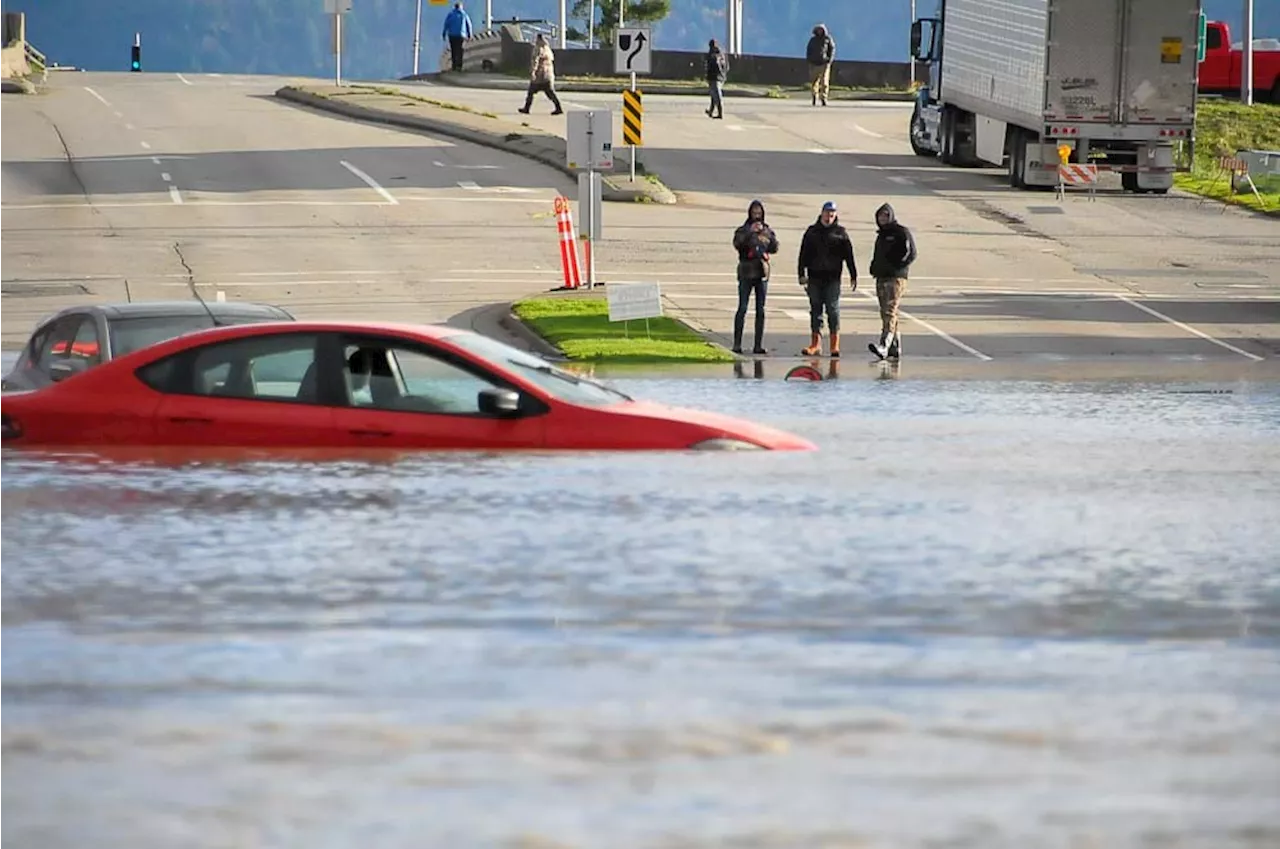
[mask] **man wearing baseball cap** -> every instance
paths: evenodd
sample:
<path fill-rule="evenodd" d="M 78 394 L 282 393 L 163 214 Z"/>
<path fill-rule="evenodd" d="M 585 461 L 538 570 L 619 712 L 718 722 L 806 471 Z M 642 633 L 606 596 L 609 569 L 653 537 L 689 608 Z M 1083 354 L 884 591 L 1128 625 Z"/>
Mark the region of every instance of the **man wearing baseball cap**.
<path fill-rule="evenodd" d="M 798 274 L 800 285 L 806 289 L 809 298 L 811 335 L 810 345 L 801 352 L 805 356 L 820 355 L 822 322 L 824 310 L 826 315 L 829 329 L 828 351 L 832 358 L 840 357 L 839 333 L 840 321 L 839 302 L 842 266 L 847 266 L 851 275 L 852 291 L 856 291 L 858 277 L 853 246 L 846 230 L 838 221 L 838 209 L 835 201 L 826 201 L 817 220 L 808 227 L 802 239 L 799 253 Z"/>

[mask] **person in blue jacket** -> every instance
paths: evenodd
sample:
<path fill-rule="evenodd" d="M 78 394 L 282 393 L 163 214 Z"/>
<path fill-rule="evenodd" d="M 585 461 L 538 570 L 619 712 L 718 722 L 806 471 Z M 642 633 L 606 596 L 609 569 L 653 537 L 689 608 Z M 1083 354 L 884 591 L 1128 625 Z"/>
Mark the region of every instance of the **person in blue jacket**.
<path fill-rule="evenodd" d="M 472 23 L 461 2 L 457 2 L 445 18 L 442 33 L 442 37 L 448 40 L 450 46 L 452 70 L 458 72 L 463 71 L 463 46 L 465 38 L 470 38 L 473 34 Z"/>

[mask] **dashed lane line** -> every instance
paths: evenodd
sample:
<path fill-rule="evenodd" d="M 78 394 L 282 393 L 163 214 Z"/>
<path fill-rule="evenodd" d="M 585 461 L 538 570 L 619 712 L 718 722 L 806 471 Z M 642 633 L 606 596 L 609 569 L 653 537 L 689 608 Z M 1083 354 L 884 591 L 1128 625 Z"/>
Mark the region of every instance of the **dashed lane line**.
<path fill-rule="evenodd" d="M 91 87 L 85 86 L 84 89 L 103 104 L 110 108 L 112 104 Z"/>
<path fill-rule="evenodd" d="M 347 161 L 341 159 L 340 164 L 354 175 L 365 183 L 382 197 L 388 203 L 392 205 L 398 205 L 397 199 L 388 191 L 361 169 Z"/>
<path fill-rule="evenodd" d="M 1263 357 L 1253 354 L 1221 340 L 1215 338 L 1187 324 L 1175 319 L 1134 300 L 1130 296 L 1119 294 L 1113 294 L 1115 298 L 1191 334 L 1256 362 L 1263 361 Z"/>

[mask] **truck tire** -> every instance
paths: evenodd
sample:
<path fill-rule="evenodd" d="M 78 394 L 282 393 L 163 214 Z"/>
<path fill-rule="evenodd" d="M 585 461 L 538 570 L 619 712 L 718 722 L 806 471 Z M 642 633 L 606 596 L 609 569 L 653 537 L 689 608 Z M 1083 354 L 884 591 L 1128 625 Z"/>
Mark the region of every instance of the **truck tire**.
<path fill-rule="evenodd" d="M 1136 172 L 1125 171 L 1121 173 L 1121 181 L 1122 189 L 1127 192 L 1139 192 L 1137 181 L 1138 176 Z"/>
<path fill-rule="evenodd" d="M 920 122 L 920 111 L 918 103 L 913 110 L 909 125 L 909 138 L 912 149 L 916 155 L 926 157 L 933 157 L 935 152 L 920 145 L 917 140 L 917 133 L 922 129 L 917 126 Z"/>
<path fill-rule="evenodd" d="M 1026 146 L 1026 137 L 1021 128 L 1010 128 L 1008 163 L 1008 176 L 1010 186 L 1015 189 L 1025 189 L 1026 185 L 1024 178 Z"/>
<path fill-rule="evenodd" d="M 948 106 L 944 108 L 940 121 L 939 132 L 940 160 L 947 165 L 956 165 L 955 146 L 955 132 L 956 116 L 955 111 L 952 107 Z"/>

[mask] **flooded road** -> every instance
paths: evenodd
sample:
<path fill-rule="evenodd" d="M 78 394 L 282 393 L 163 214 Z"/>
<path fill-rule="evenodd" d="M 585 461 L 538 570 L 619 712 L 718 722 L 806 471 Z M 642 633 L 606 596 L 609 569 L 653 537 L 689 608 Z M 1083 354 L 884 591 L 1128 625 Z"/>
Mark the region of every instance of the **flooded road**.
<path fill-rule="evenodd" d="M 1273 381 L 841 380 L 811 384 L 624 376 L 615 385 L 642 397 L 734 413 L 782 426 L 818 442 L 820 451 L 802 455 L 411 457 L 392 462 L 114 463 L 3 455 L 3 840 L 6 848 L 443 847 L 754 847 L 1036 847 L 1273 847 L 1280 844 L 1280 383 Z"/>

